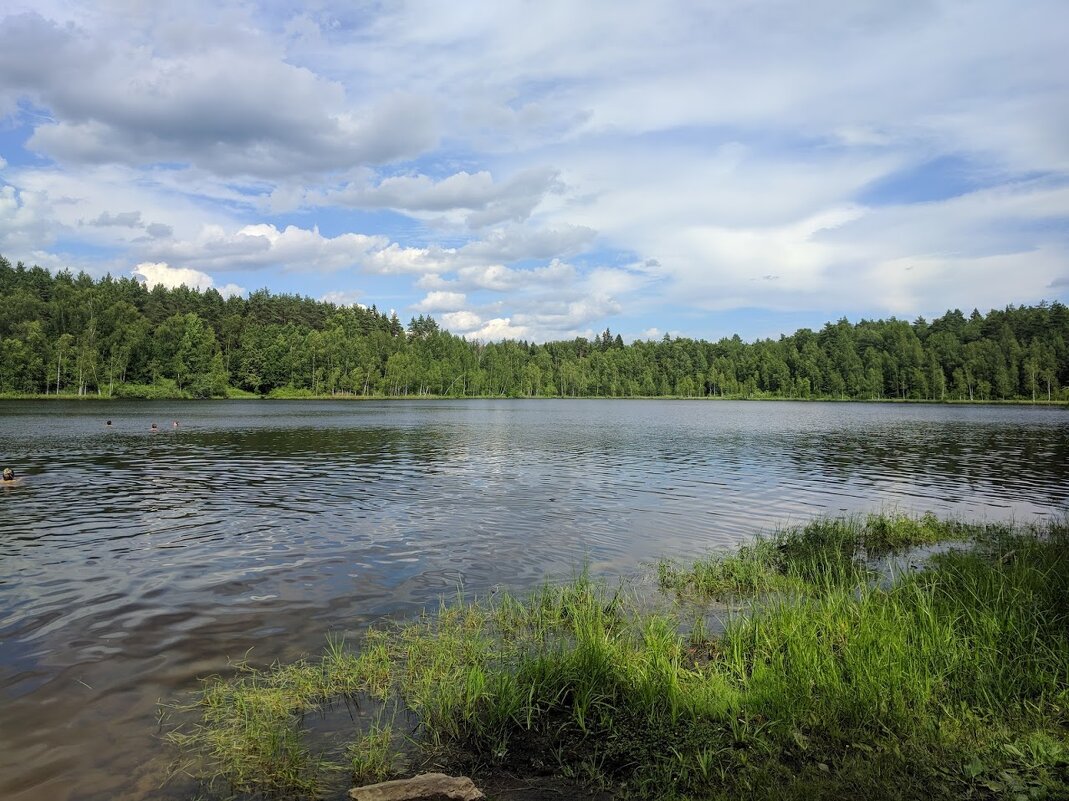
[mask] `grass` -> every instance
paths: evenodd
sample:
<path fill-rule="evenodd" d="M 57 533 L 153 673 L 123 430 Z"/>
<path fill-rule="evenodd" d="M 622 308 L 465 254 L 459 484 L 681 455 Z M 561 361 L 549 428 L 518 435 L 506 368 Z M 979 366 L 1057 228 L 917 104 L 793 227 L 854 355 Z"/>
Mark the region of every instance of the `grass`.
<path fill-rule="evenodd" d="M 1069 529 L 1061 522 L 1042 529 L 969 525 L 927 517 L 826 520 L 759 539 L 732 556 L 700 561 L 692 570 L 661 568 L 664 588 L 703 597 L 751 595 L 750 611 L 733 616 L 715 637 L 687 624 L 680 607 L 653 613 L 629 593 L 582 576 L 523 598 L 501 595 L 480 601 L 447 603 L 406 624 L 370 630 L 356 653 L 334 641 L 321 659 L 209 680 L 196 702 L 199 722 L 172 732 L 191 769 L 230 791 L 309 797 L 321 792 L 328 777 L 348 771 L 357 779 L 389 777 L 402 747 L 457 770 L 551 773 L 599 784 L 633 797 L 677 799 L 987 798 L 1057 798 L 1069 796 Z M 333 697 L 360 696 L 403 705 L 420 724 L 407 746 L 390 725 L 375 725 L 354 734 L 341 758 L 312 752 L 301 729 L 304 716 Z M 890 551 L 946 540 L 969 540 L 969 546 L 935 554 L 925 570 L 905 572 L 892 582 L 874 580 L 866 561 Z"/>
<path fill-rule="evenodd" d="M 683 570 L 667 559 L 658 564 L 658 580 L 662 589 L 684 594 L 719 598 L 742 595 L 756 595 L 777 592 L 803 592 L 822 587 L 829 581 L 838 584 L 859 582 L 872 572 L 873 561 L 881 557 L 926 545 L 965 539 L 976 534 L 978 529 L 928 514 L 918 518 L 894 514 L 884 514 L 858 518 L 818 519 L 804 526 L 779 530 L 766 537 L 760 537 L 730 554 L 717 554 L 698 560 Z"/>
<path fill-rule="evenodd" d="M 237 387 L 229 386 L 226 389 L 226 399 L 240 399 L 244 400 L 251 399 L 260 399 L 262 396 L 258 393 L 248 391 Z"/>

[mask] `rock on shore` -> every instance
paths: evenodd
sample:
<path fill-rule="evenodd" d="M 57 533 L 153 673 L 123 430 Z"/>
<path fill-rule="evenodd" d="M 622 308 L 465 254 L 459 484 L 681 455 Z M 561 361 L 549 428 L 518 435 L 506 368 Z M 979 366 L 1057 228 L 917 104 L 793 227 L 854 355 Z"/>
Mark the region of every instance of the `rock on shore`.
<path fill-rule="evenodd" d="M 466 777 L 453 777 L 439 773 L 424 773 L 409 779 L 389 781 L 350 790 L 349 797 L 355 801 L 479 801 L 485 798 L 484 794 L 477 789 L 471 779 Z"/>

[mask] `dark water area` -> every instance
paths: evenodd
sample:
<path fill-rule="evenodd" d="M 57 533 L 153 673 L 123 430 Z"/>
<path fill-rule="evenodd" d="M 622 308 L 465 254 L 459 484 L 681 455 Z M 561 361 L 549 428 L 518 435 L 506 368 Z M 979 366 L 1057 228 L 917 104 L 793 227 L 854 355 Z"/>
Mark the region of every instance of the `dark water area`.
<path fill-rule="evenodd" d="M 355 633 L 377 619 L 411 615 L 443 595 L 529 588 L 547 577 L 567 577 L 585 566 L 607 577 L 633 574 L 661 556 L 685 558 L 818 515 L 898 509 L 983 520 L 1041 521 L 1069 512 L 1069 411 L 1044 408 L 730 402 L 504 400 L 447 402 L 0 402 L 0 461 L 25 477 L 19 486 L 0 488 L 0 798 L 18 800 L 181 798 L 188 787 L 179 782 L 159 788 L 171 754 L 157 736 L 156 703 L 196 689 L 199 676 L 228 671 L 228 657 L 263 664 L 320 652 L 327 632 Z"/>

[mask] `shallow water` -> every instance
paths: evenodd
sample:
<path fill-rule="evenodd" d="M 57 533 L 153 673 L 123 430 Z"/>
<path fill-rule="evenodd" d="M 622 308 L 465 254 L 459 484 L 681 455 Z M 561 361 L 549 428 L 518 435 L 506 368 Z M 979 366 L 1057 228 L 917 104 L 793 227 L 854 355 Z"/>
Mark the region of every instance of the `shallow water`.
<path fill-rule="evenodd" d="M 194 689 L 199 676 L 227 670 L 227 657 L 263 663 L 320 651 L 327 631 L 355 632 L 383 616 L 407 616 L 446 593 L 485 591 L 498 584 L 517 590 L 588 567 L 599 575 L 631 574 L 662 555 L 686 558 L 816 514 L 900 509 L 993 520 L 1038 521 L 1069 512 L 1069 411 L 1048 408 L 665 401 L 501 401 L 445 402 L 0 402 L 0 459 L 26 477 L 20 486 L 0 489 L 0 797 L 7 799 L 132 799 L 182 797 L 181 782 L 159 789 L 169 753 L 156 737 L 156 702 Z"/>

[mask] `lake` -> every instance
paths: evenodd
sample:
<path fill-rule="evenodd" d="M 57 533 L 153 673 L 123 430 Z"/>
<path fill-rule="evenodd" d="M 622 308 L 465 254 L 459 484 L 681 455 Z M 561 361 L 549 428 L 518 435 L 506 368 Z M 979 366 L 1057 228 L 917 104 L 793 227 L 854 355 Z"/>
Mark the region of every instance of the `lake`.
<path fill-rule="evenodd" d="M 415 402 L 0 402 L 0 461 L 25 477 L 20 485 L 0 489 L 0 797 L 14 801 L 179 798 L 188 785 L 159 786 L 171 755 L 158 737 L 156 703 L 196 689 L 198 677 L 227 670 L 228 658 L 263 664 L 319 652 L 328 632 L 355 632 L 384 617 L 413 615 L 443 595 L 529 588 L 547 577 L 566 578 L 586 566 L 599 576 L 632 575 L 662 556 L 691 557 L 815 515 L 897 510 L 988 520 L 1043 520 L 1069 512 L 1069 410 L 1048 408 L 780 402 L 496 400 Z"/>

